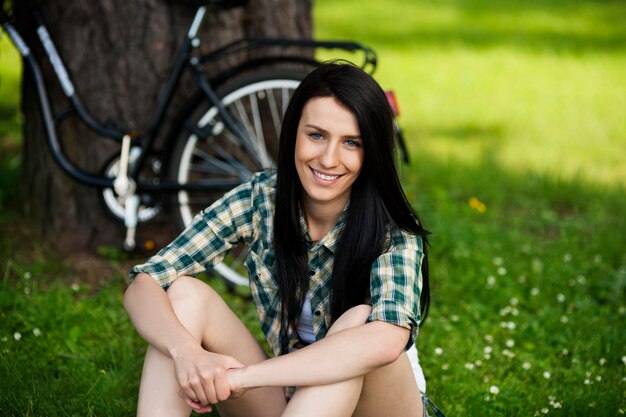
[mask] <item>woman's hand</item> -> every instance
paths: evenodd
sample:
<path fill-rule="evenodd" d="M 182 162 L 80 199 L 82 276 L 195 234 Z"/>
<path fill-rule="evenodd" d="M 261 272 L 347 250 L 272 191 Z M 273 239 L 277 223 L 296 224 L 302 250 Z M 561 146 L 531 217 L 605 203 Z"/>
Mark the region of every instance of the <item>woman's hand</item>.
<path fill-rule="evenodd" d="M 231 391 L 227 374 L 227 370 L 231 368 L 240 368 L 244 366 L 233 357 L 212 353 L 205 350 L 198 344 L 190 344 L 176 352 L 173 356 L 176 377 L 180 388 L 179 394 L 191 408 L 200 413 L 212 411 L 212 405 L 231 397 Z"/>
<path fill-rule="evenodd" d="M 239 367 L 237 368 L 232 368 L 227 370 L 227 373 L 231 396 L 230 398 L 237 398 L 241 397 L 244 393 L 250 389 L 244 386 L 244 376 L 246 368 Z"/>

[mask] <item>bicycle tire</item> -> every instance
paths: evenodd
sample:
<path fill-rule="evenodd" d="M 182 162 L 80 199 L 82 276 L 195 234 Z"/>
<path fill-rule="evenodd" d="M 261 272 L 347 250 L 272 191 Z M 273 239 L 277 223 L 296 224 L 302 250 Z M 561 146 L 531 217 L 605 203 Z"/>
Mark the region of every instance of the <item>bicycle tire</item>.
<path fill-rule="evenodd" d="M 217 179 L 237 179 L 240 183 L 249 180 L 253 173 L 272 167 L 276 158 L 278 137 L 283 115 L 292 93 L 307 73 L 298 69 L 264 69 L 251 74 L 243 74 L 223 83 L 216 91 L 225 106 L 238 120 L 250 139 L 249 146 L 244 146 L 236 136 L 224 127 L 216 108 L 203 101 L 191 112 L 176 140 L 169 165 L 171 178 L 181 183 L 208 183 Z M 194 215 L 224 194 L 227 190 L 218 189 L 199 192 L 181 191 L 175 195 L 173 208 L 178 225 L 183 228 L 190 224 Z M 243 266 L 246 254 L 244 248 L 234 248 L 226 260 L 215 267 L 215 271 L 229 286 L 248 285 L 247 275 Z M 250 155 L 251 148 L 256 155 Z"/>

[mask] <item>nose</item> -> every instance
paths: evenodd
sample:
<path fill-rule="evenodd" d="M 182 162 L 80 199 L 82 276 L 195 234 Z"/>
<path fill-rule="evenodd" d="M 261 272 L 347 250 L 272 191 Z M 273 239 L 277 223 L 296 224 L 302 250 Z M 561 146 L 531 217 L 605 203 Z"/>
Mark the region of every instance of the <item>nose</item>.
<path fill-rule="evenodd" d="M 329 140 L 324 148 L 322 153 L 319 158 L 320 163 L 323 168 L 331 168 L 336 167 L 339 163 L 339 148 L 335 142 Z"/>

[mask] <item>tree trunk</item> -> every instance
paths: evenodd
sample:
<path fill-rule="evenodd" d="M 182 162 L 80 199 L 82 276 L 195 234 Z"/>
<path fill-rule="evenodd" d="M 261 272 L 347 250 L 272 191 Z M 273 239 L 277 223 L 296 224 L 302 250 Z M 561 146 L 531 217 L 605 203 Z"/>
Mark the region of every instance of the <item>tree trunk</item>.
<path fill-rule="evenodd" d="M 68 69 L 83 105 L 100 121 L 123 120 L 131 127 L 147 127 L 160 90 L 174 62 L 176 53 L 193 17 L 195 9 L 182 1 L 150 0 L 78 0 L 60 1 L 48 0 L 39 2 L 50 32 Z M 23 177 L 21 182 L 25 213 L 45 241 L 51 242 L 64 253 L 85 249 L 92 250 L 100 245 L 120 245 L 124 236 L 124 226 L 107 213 L 101 200 L 99 189 L 79 184 L 61 171 L 53 161 L 47 148 L 35 91 L 29 69 L 24 69 L 22 106 L 24 118 Z M 227 10 L 209 9 L 200 37 L 207 51 L 244 36 L 278 36 L 294 38 L 311 38 L 311 0 L 250 0 L 245 6 Z M 65 152 L 71 160 L 87 172 L 99 174 L 108 160 L 119 152 L 119 144 L 100 138 L 74 117 L 62 123 L 58 132 Z M 151 239 L 160 247 L 177 233 L 170 220 L 163 216 L 158 221 L 139 226 L 137 243 Z M 42 69 L 55 115 L 68 106 L 54 77 L 51 67 L 45 64 Z M 189 77 L 185 77 L 172 105 L 174 109 L 188 98 L 194 86 Z M 166 131 L 173 114 L 168 114 L 163 130 Z M 35 47 L 35 53 L 41 63 L 43 54 Z"/>

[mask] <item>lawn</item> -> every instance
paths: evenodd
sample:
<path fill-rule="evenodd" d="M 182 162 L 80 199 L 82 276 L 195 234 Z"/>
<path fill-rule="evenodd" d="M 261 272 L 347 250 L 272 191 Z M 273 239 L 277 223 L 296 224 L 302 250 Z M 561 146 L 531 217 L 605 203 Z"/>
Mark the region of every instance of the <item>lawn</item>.
<path fill-rule="evenodd" d="M 361 0 L 317 0 L 313 6 L 316 38 L 355 39 L 374 48 L 380 57 L 376 77 L 385 88 L 395 89 L 412 160 L 401 171 L 406 192 L 431 234 L 432 307 L 417 342 L 428 383 L 428 395 L 450 416 L 614 416 L 626 413 L 626 137 L 626 3 L 616 0 L 490 1 Z M 77 271 L 75 259 L 53 259 L 42 245 L 27 243 L 28 231 L 19 229 L 20 240 L 11 222 L 23 223 L 15 204 L 19 174 L 20 116 L 16 111 L 19 91 L 19 63 L 3 35 L 0 46 L 0 415 L 43 415 L 112 416 L 133 415 L 144 347 L 121 308 L 126 268 L 133 260 L 115 248 L 102 248 L 96 256 L 107 268 Z M 254 310 L 247 300 L 220 290 L 253 328 Z"/>

